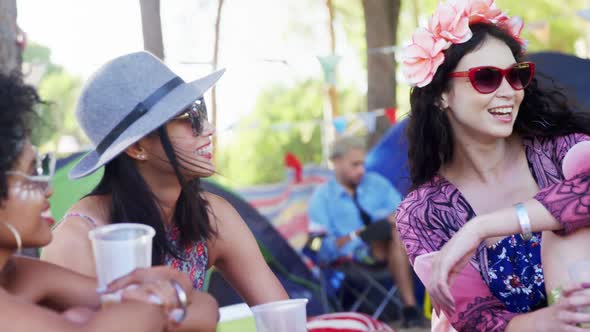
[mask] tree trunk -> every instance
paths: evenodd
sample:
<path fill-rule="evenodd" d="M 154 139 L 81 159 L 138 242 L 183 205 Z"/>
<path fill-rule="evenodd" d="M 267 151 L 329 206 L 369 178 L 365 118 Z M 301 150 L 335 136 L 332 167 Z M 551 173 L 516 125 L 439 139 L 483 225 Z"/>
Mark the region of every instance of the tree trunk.
<path fill-rule="evenodd" d="M 332 0 L 326 0 L 326 4 L 328 11 L 329 17 L 328 26 L 330 34 L 330 47 L 331 55 L 335 55 L 336 51 L 336 39 L 334 26 L 335 18 L 335 13 L 333 4 Z M 328 88 L 328 94 L 330 102 L 331 107 L 332 117 L 338 116 L 339 114 L 338 95 L 335 84 L 331 84 Z"/>
<path fill-rule="evenodd" d="M 367 51 L 368 84 L 367 101 L 367 105 L 368 111 L 392 107 L 396 107 L 396 83 L 395 72 L 396 66 L 394 54 L 389 52 L 369 52 L 369 50 L 393 45 L 396 45 L 397 39 L 397 30 L 401 0 L 362 0 L 365 20 Z M 391 125 L 385 116 L 380 116 L 377 120 L 376 131 L 369 136 L 369 146 L 374 145 L 387 130 Z"/>
<path fill-rule="evenodd" d="M 17 12 L 16 0 L 0 0 L 0 72 L 8 73 L 15 70 L 20 71 L 22 59 L 22 51 L 17 42 L 17 37 L 18 31 L 16 22 Z"/>
<path fill-rule="evenodd" d="M 220 31 L 222 8 L 223 8 L 224 0 L 218 0 L 218 4 L 216 20 L 215 24 L 214 47 L 212 66 L 213 66 L 213 70 L 217 70 L 218 66 L 219 51 Z M 217 110 L 216 93 L 216 89 L 214 85 L 211 92 L 211 121 L 213 128 L 217 129 Z M 215 134 L 213 137 L 213 149 L 212 154 L 215 159 L 217 147 L 217 140 Z"/>
<path fill-rule="evenodd" d="M 145 50 L 150 52 L 162 60 L 164 60 L 164 51 L 161 22 L 160 11 L 160 0 L 140 0 L 140 4 L 142 27 L 142 31 Z"/>

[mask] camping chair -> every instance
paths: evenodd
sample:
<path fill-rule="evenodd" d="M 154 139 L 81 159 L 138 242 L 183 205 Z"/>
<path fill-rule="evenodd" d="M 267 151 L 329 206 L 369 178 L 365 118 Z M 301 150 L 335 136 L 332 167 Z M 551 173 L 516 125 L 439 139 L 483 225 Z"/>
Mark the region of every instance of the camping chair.
<path fill-rule="evenodd" d="M 321 299 L 325 311 L 329 313 L 331 304 L 334 311 L 366 312 L 376 320 L 386 313 L 393 312 L 393 317 L 389 317 L 392 321 L 399 316 L 403 306 L 398 296 L 398 289 L 392 280 L 386 264 L 367 265 L 343 259 L 327 265 L 319 262 L 317 258 L 322 236 L 311 236 L 303 251 L 318 267 L 321 290 Z M 349 302 L 351 294 L 353 299 Z M 388 307 L 391 311 L 385 311 Z"/>

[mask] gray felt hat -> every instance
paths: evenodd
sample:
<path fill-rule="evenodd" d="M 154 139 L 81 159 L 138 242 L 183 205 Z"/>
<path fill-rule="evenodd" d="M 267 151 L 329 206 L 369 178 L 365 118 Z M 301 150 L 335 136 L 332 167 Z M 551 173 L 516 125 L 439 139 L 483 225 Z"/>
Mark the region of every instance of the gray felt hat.
<path fill-rule="evenodd" d="M 157 58 L 150 53 L 142 51 L 125 55 L 114 59 L 103 66 L 87 80 L 83 88 L 76 107 L 76 116 L 84 131 L 96 147 L 82 158 L 69 173 L 69 177 L 73 179 L 87 176 L 111 160 L 140 139 L 169 121 L 211 88 L 223 74 L 224 70 L 217 71 L 193 82 L 186 83 Z"/>

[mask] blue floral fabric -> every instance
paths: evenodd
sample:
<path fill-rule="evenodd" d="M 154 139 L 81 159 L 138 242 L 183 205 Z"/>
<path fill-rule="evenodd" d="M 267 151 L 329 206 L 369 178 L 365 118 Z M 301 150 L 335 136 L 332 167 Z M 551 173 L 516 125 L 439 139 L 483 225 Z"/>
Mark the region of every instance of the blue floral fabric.
<path fill-rule="evenodd" d="M 520 234 L 506 237 L 490 247 L 486 248 L 487 252 L 488 276 L 485 278 L 492 293 L 505 304 L 509 311 L 519 313 L 526 313 L 547 305 L 547 301 L 540 250 L 541 233 L 533 233 L 532 239 L 525 241 Z"/>

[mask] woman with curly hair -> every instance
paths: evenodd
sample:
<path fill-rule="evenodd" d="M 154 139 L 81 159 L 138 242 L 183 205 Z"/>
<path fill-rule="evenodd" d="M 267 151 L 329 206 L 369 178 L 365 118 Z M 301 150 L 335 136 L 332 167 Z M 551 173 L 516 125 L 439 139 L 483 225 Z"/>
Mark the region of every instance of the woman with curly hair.
<path fill-rule="evenodd" d="M 218 315 L 215 300 L 207 294 L 192 293 L 191 283 L 186 276 L 168 267 L 157 267 L 138 270 L 113 282 L 105 292 L 122 290 L 122 302 L 100 309 L 100 300 L 96 290 L 96 280 L 45 262 L 17 255 L 23 247 L 41 247 L 47 245 L 52 239 L 51 227 L 54 221 L 49 217 L 49 197 L 53 194 L 50 185 L 54 162 L 50 155 L 40 155 L 29 141 L 32 124 L 36 117 L 34 110 L 40 100 L 34 88 L 24 84 L 19 74 L 0 74 L 0 313 L 0 327 L 14 332 L 37 331 L 172 331 L 178 330 L 214 331 Z M 161 305 L 154 305 L 149 295 L 155 295 L 160 299 Z M 178 300 L 178 296 L 188 296 L 189 305 Z M 180 315 L 170 315 L 172 309 L 180 309 Z M 139 288 L 126 288 L 131 283 Z"/>
<path fill-rule="evenodd" d="M 430 20 L 428 28 L 417 30 L 406 52 L 404 73 L 414 86 L 411 92 L 411 112 L 408 127 L 410 170 L 413 188 L 397 210 L 398 229 L 412 263 L 417 269 L 423 256 L 432 258 L 432 271 L 427 286 L 437 312 L 443 311 L 455 329 L 463 331 L 581 331 L 575 324 L 590 322 L 590 315 L 576 312 L 590 303 L 590 297 L 582 291 L 589 285 L 568 285 L 562 265 L 588 257 L 590 214 L 588 207 L 590 173 L 581 171 L 566 179 L 561 167 L 569 151 L 590 141 L 590 117 L 585 113 L 573 112 L 562 93 L 555 89 L 542 89 L 537 82 L 534 63 L 525 61 L 524 41 L 519 37 L 523 22 L 515 18 L 510 18 L 497 8 L 492 0 L 468 0 L 443 3 Z M 546 288 L 552 291 L 562 287 L 561 298 L 548 308 Z M 463 288 L 462 293 L 453 292 L 448 286 L 461 278 L 453 287 Z"/>

